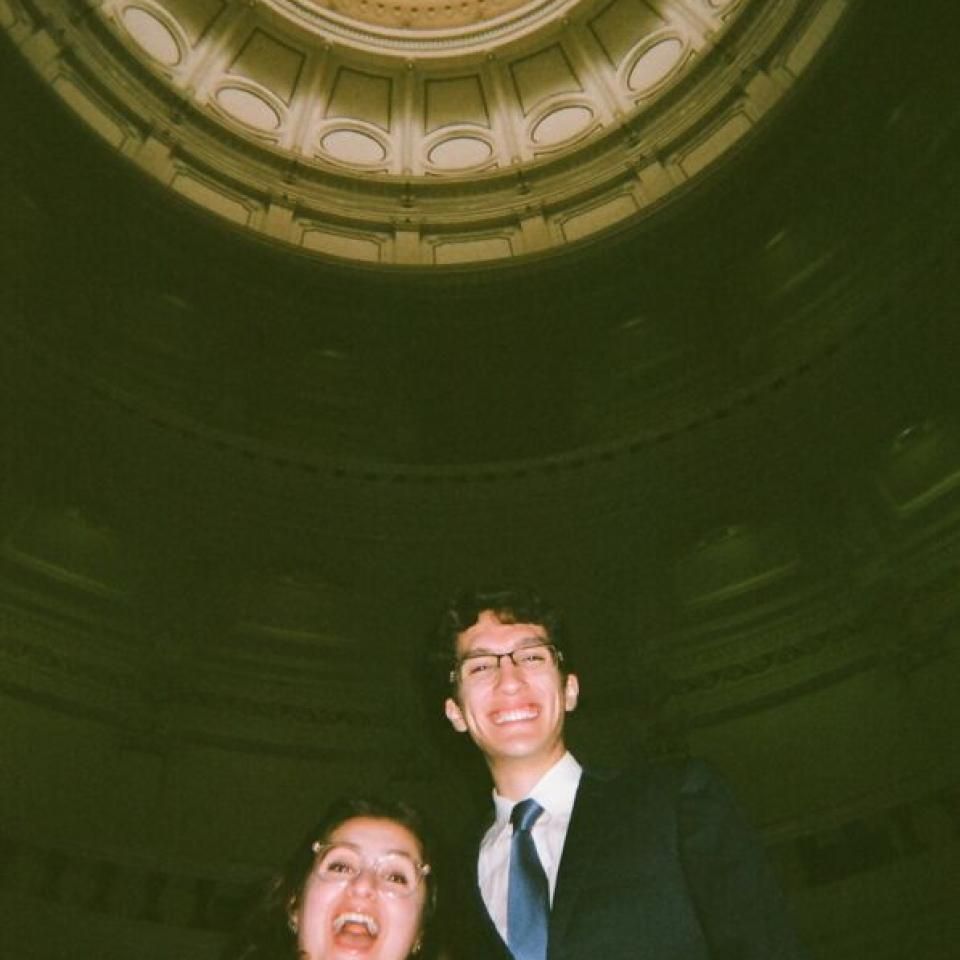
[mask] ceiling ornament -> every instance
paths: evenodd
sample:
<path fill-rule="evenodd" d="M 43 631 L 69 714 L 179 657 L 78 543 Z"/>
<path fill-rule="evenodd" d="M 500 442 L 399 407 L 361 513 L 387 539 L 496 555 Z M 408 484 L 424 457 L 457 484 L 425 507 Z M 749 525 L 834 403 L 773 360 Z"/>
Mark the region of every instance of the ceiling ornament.
<path fill-rule="evenodd" d="M 22 52 L 65 102 L 130 162 L 188 200 L 261 236 L 320 255 L 370 263 L 422 266 L 496 261 L 552 251 L 628 224 L 654 209 L 745 140 L 801 75 L 847 9 L 845 0 L 486 0 L 28 0 L 0 0 L 0 22 Z"/>

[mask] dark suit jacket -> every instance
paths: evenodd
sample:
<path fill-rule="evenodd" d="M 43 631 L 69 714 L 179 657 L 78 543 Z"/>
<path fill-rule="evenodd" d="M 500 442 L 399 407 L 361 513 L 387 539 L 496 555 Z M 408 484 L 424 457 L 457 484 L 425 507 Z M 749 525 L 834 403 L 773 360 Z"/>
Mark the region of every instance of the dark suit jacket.
<path fill-rule="evenodd" d="M 723 781 L 704 763 L 694 761 L 672 764 L 650 764 L 611 779 L 583 772 L 561 860 L 550 919 L 548 960 L 800 960 L 805 957 L 788 922 L 777 885 L 766 864 L 757 836 L 742 820 Z M 483 904 L 475 874 L 481 830 L 460 860 L 460 890 L 454 895 L 449 954 L 452 960 L 511 960 Z"/>

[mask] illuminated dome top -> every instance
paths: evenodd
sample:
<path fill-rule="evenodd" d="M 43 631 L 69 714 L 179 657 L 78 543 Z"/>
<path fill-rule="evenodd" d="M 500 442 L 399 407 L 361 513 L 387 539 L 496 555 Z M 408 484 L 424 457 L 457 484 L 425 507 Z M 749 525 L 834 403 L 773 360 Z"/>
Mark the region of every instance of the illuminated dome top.
<path fill-rule="evenodd" d="M 543 2 L 519 0 L 434 0 L 333 0 L 294 0 L 288 7 L 319 11 L 333 19 L 339 17 L 379 27 L 413 31 L 448 31 L 454 28 L 474 27 L 482 23 L 488 23 L 522 8 L 543 7 Z"/>
<path fill-rule="evenodd" d="M 554 249 L 636 220 L 746 138 L 803 72 L 847 7 L 841 0 L 784 1 L 740 0 L 327 0 L 105 0 L 90 7 L 82 0 L 41 0 L 35 5 L 2 0 L 2 24 L 34 65 L 72 107 L 120 152 L 171 190 L 246 228 L 307 252 L 370 263 L 432 265 L 500 260 Z"/>

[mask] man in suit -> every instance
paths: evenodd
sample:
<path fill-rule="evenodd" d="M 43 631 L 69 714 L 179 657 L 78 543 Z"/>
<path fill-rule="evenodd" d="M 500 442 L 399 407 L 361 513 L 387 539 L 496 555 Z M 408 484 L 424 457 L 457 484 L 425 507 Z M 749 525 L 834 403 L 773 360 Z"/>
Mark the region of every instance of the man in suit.
<path fill-rule="evenodd" d="M 437 638 L 451 668 L 445 715 L 456 731 L 468 734 L 483 755 L 493 781 L 493 815 L 465 853 L 454 901 L 452 957 L 456 960 L 628 960 L 800 960 L 804 955 L 793 934 L 757 838 L 740 817 L 725 785 L 704 763 L 648 764 L 614 777 L 600 777 L 582 768 L 565 746 L 564 723 L 579 698 L 579 680 L 564 660 L 562 623 L 533 591 L 508 589 L 464 593 L 447 609 Z"/>

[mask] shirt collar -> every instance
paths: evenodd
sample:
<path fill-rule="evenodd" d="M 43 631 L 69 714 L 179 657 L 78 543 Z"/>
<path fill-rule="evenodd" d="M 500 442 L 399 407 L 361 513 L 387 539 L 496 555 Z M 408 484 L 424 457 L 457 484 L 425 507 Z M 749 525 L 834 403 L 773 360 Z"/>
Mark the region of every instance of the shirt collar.
<path fill-rule="evenodd" d="M 582 771 L 582 767 L 568 750 L 543 776 L 531 790 L 527 796 L 535 799 L 549 817 L 569 817 L 572 811 Z M 511 811 L 517 802 L 503 797 L 494 790 L 493 796 L 497 826 L 503 826 L 509 822 Z"/>

